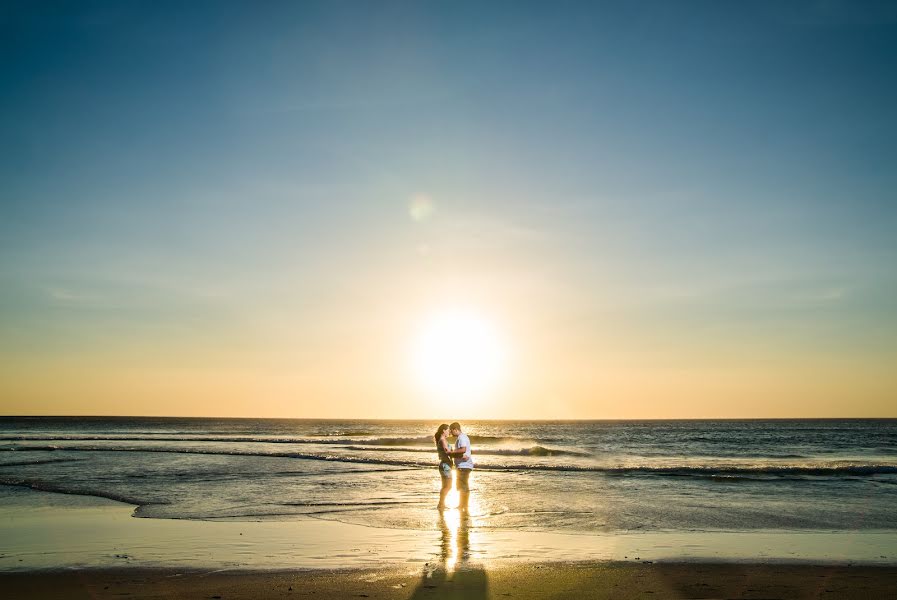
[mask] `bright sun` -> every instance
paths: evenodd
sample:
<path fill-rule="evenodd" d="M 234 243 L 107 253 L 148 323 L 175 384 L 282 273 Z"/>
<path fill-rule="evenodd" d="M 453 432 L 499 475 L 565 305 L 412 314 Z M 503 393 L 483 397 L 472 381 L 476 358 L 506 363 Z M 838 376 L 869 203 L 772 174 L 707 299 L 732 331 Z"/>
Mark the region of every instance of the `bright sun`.
<path fill-rule="evenodd" d="M 472 312 L 453 310 L 435 314 L 423 323 L 413 344 L 411 360 L 415 376 L 419 384 L 432 394 L 445 397 L 474 396 L 485 394 L 494 389 L 503 377 L 507 353 L 496 327 L 487 319 Z"/>

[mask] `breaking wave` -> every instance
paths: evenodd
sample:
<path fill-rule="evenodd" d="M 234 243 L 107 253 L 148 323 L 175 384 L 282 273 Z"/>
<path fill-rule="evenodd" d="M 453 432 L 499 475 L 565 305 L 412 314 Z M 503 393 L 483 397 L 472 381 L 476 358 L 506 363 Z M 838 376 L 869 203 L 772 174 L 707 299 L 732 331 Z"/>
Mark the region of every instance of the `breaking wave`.
<path fill-rule="evenodd" d="M 695 464 L 681 465 L 659 464 L 590 464 L 585 460 L 576 463 L 526 462 L 505 461 L 497 462 L 486 461 L 477 464 L 476 469 L 494 471 L 540 471 L 593 473 L 622 476 L 703 477 L 723 479 L 792 478 L 815 477 L 862 477 L 897 474 L 897 463 L 850 463 L 840 462 L 740 464 Z M 9 452 L 61 451 L 68 452 L 116 452 L 215 455 L 281 458 L 401 467 L 430 468 L 434 463 L 435 451 L 404 448 L 411 454 L 419 454 L 420 458 L 403 458 L 359 456 L 320 452 L 268 451 L 186 447 L 128 446 L 42 445 L 2 449 Z M 557 456 L 571 456 L 577 459 L 584 459 L 589 454 L 568 450 L 555 450 L 539 446 L 520 449 L 480 449 L 474 455 L 505 457 L 551 458 Z M 351 447 L 356 451 L 372 451 L 384 449 L 366 447 Z M 24 461 L 17 464 L 38 464 L 45 461 Z M 5 463 L 10 467 L 17 463 Z"/>

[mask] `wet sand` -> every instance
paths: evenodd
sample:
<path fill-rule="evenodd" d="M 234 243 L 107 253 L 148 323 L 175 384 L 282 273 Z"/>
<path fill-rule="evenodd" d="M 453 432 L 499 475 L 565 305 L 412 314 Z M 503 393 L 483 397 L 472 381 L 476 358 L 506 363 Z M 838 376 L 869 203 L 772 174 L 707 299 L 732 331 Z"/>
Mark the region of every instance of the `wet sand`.
<path fill-rule="evenodd" d="M 508 565 L 485 569 L 469 565 L 451 574 L 439 568 L 330 571 L 186 571 L 173 569 L 130 569 L 8 573 L 0 574 L 0 587 L 5 598 L 50 600 L 105 599 L 201 599 L 242 600 L 276 598 L 370 598 L 392 599 L 457 598 L 467 600 L 491 598 L 625 599 L 634 598 L 774 598 L 793 599 L 888 598 L 897 595 L 897 567 L 674 563 L 648 564 L 620 563 L 585 563 L 577 564 Z"/>
<path fill-rule="evenodd" d="M 421 568 L 425 562 L 451 568 L 473 564 L 487 564 L 491 569 L 507 563 L 565 563 L 575 561 L 599 564 L 633 561 L 712 563 L 742 563 L 893 566 L 897 563 L 897 533 L 890 531 L 813 532 L 784 531 L 615 533 L 602 535 L 573 535 L 542 531 L 509 531 L 488 528 L 451 510 L 439 515 L 435 510 L 428 530 L 394 530 L 316 519 L 284 521 L 202 521 L 132 518 L 135 506 L 97 498 L 18 490 L 0 500 L 0 571 L 90 570 L 123 568 L 200 570 L 355 569 L 372 567 Z"/>
<path fill-rule="evenodd" d="M 572 598 L 897 598 L 894 532 L 839 533 L 761 532 L 625 534 L 613 536 L 581 536 L 552 533 L 481 530 L 449 510 L 432 531 L 388 530 L 328 521 L 204 522 L 131 518 L 132 506 L 92 498 L 37 495 L 26 491 L 0 507 L 0 598 L 21 599 L 189 598 L 193 599 L 342 598 L 424 599 L 429 598 Z"/>

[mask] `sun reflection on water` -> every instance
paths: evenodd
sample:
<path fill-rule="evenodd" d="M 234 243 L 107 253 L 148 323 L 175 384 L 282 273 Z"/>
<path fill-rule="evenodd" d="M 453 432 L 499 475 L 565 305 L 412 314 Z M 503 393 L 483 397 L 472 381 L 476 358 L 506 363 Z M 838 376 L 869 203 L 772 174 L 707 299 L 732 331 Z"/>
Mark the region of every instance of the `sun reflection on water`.
<path fill-rule="evenodd" d="M 446 495 L 445 506 L 448 509 L 457 509 L 460 503 L 460 495 L 458 490 L 457 477 L 457 470 L 452 469 L 451 475 L 452 483 L 451 491 Z"/>

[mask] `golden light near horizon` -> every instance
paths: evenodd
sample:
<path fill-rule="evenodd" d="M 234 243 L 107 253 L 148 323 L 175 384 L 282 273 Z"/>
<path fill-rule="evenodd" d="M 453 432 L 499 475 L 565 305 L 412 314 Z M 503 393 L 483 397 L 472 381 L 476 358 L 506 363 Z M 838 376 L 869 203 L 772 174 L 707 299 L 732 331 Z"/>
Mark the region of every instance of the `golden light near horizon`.
<path fill-rule="evenodd" d="M 422 323 L 413 341 L 410 360 L 415 381 L 429 396 L 441 399 L 480 398 L 497 389 L 506 374 L 508 351 L 496 325 L 485 316 L 466 310 L 447 310 L 433 314 Z"/>

